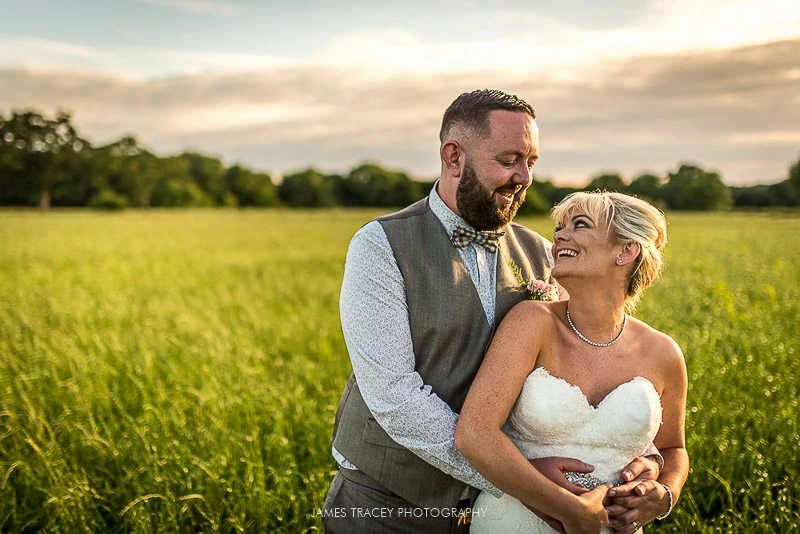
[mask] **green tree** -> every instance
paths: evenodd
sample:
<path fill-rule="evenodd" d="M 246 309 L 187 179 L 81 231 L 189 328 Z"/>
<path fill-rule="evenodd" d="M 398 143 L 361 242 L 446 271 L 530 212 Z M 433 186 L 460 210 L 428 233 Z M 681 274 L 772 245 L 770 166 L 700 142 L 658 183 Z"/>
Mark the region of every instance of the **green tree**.
<path fill-rule="evenodd" d="M 120 210 L 126 208 L 128 205 L 128 199 L 119 193 L 110 189 L 103 189 L 89 199 L 86 205 L 92 208 L 106 210 Z"/>
<path fill-rule="evenodd" d="M 555 185 L 551 179 L 545 179 L 539 180 L 535 180 L 533 185 L 541 196 L 551 208 L 560 202 L 571 193 L 579 191 L 580 189 L 573 187 L 559 187 Z"/>
<path fill-rule="evenodd" d="M 586 187 L 585 190 L 589 191 L 600 190 L 622 192 L 626 192 L 626 186 L 622 177 L 617 173 L 603 173 L 592 179 Z"/>
<path fill-rule="evenodd" d="M 51 119 L 34 110 L 13 111 L 11 116 L 0 121 L 0 159 L 6 177 L 3 186 L 10 188 L 9 197 L 19 199 L 33 199 L 43 209 L 50 208 L 53 189 L 70 167 L 75 164 L 76 156 L 88 143 L 79 137 L 71 121 L 70 113 L 60 111 Z"/>
<path fill-rule="evenodd" d="M 228 192 L 224 182 L 225 167 L 220 159 L 194 152 L 184 152 L 178 157 L 186 162 L 191 177 L 194 182 L 213 199 L 214 203 L 223 205 L 230 204 L 231 200 L 227 194 Z"/>
<path fill-rule="evenodd" d="M 268 174 L 254 172 L 239 165 L 235 165 L 227 169 L 223 177 L 223 181 L 227 190 L 236 197 L 240 206 L 273 206 L 279 204 L 278 190 Z"/>
<path fill-rule="evenodd" d="M 97 171 L 97 160 L 94 149 L 87 143 L 80 152 L 73 153 L 65 161 L 54 185 L 53 185 L 51 198 L 53 206 L 69 206 L 74 207 L 85 206 L 90 198 L 105 186 L 103 178 Z"/>
<path fill-rule="evenodd" d="M 627 193 L 645 199 L 652 201 L 660 200 L 661 196 L 662 179 L 657 175 L 650 173 L 643 173 L 636 177 L 627 188 Z"/>
<path fill-rule="evenodd" d="M 789 190 L 793 196 L 794 204 L 796 205 L 800 204 L 800 156 L 790 167 L 787 181 Z"/>
<path fill-rule="evenodd" d="M 731 191 L 733 200 L 734 207 L 764 207 L 776 205 L 776 198 L 774 198 L 770 185 L 757 185 L 746 187 L 731 187 Z"/>
<path fill-rule="evenodd" d="M 353 168 L 342 184 L 342 196 L 344 205 L 396 207 L 412 203 L 420 198 L 420 187 L 404 173 L 386 169 L 374 163 L 367 162 Z"/>
<path fill-rule="evenodd" d="M 548 202 L 541 194 L 538 190 L 536 181 L 528 189 L 526 192 L 525 202 L 521 205 L 518 213 L 522 215 L 535 214 L 544 214 L 548 212 L 552 206 Z"/>
<path fill-rule="evenodd" d="M 334 180 L 314 169 L 309 169 L 285 176 L 279 187 L 279 194 L 282 201 L 291 207 L 323 207 L 336 205 L 338 200 L 336 194 Z"/>
<path fill-rule="evenodd" d="M 730 190 L 722 181 L 718 173 L 707 171 L 695 165 L 689 164 L 682 164 L 676 172 L 668 174 L 668 181 L 662 188 L 664 200 L 669 208 L 679 210 L 727 210 L 732 206 L 732 194 Z"/>
<path fill-rule="evenodd" d="M 165 207 L 202 207 L 215 205 L 213 198 L 192 179 L 188 161 L 184 158 L 178 157 L 170 157 L 158 159 L 158 170 L 159 178 L 153 192 L 151 202 L 152 206 Z"/>
<path fill-rule="evenodd" d="M 110 188 L 126 196 L 131 204 L 144 208 L 150 207 L 151 197 L 160 177 L 159 166 L 159 158 L 145 149 L 133 136 L 124 136 L 119 140 L 98 149 L 98 165 Z"/>
<path fill-rule="evenodd" d="M 159 183 L 153 195 L 157 200 L 157 205 L 165 207 L 205 207 L 213 205 L 213 199 L 195 183 L 191 181 L 176 179 L 168 179 Z"/>
<path fill-rule="evenodd" d="M 788 179 L 768 186 L 771 198 L 775 201 L 772 205 L 790 207 L 800 205 L 800 198 L 794 190 L 793 192 L 790 180 Z"/>

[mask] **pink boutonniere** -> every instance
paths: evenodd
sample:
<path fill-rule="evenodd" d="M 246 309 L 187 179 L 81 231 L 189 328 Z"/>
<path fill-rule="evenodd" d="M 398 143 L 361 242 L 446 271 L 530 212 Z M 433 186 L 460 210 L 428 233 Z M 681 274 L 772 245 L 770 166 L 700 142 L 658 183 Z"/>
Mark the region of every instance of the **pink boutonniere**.
<path fill-rule="evenodd" d="M 558 287 L 543 280 L 536 279 L 526 280 L 522 274 L 521 270 L 516 264 L 512 257 L 509 261 L 509 266 L 522 287 L 526 290 L 528 300 L 543 301 L 554 301 L 559 300 L 559 294 Z"/>

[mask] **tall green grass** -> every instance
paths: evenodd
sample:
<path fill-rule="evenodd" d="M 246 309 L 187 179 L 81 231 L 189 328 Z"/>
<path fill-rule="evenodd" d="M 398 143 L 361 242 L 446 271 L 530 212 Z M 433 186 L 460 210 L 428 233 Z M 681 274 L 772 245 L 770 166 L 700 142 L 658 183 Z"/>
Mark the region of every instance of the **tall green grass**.
<path fill-rule="evenodd" d="M 378 211 L 273 211 L 97 212 L 0 212 L 0 530 L 11 532 L 150 532 L 154 531 L 295 532 L 319 530 L 314 512 L 321 506 L 335 465 L 330 456 L 329 439 L 336 403 L 350 368 L 338 323 L 338 295 L 347 243 L 355 230 Z M 788 532 L 800 525 L 798 405 L 798 310 L 800 270 L 800 218 L 795 214 L 670 215 L 671 241 L 665 278 L 645 295 L 636 315 L 674 336 L 686 354 L 690 376 L 687 432 L 693 469 L 679 506 L 658 530 L 688 532 Z M 543 218 L 520 220 L 548 236 L 551 225 Z"/>

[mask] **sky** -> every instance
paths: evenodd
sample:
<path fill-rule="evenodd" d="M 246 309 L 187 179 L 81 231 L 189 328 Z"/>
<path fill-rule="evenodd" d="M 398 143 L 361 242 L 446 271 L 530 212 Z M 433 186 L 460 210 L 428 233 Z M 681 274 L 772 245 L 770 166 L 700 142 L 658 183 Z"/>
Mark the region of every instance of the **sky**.
<path fill-rule="evenodd" d="M 730 186 L 783 181 L 790 165 L 800 157 L 800 3 L 796 0 L 553 0 L 530 1 L 342 0 L 91 0 L 20 2 L 0 0 L 0 115 L 31 107 L 49 115 L 67 109 L 80 133 L 97 146 L 130 134 L 161 157 L 191 149 L 277 176 L 310 167 L 340 174 L 367 160 L 428 180 L 439 174 L 438 132 L 444 110 L 461 92 L 493 87 L 522 97 L 535 107 L 540 130 L 540 159 L 534 175 L 561 185 L 583 185 L 602 172 L 618 172 L 628 181 L 646 171 L 665 176 L 685 161 L 719 173 Z"/>

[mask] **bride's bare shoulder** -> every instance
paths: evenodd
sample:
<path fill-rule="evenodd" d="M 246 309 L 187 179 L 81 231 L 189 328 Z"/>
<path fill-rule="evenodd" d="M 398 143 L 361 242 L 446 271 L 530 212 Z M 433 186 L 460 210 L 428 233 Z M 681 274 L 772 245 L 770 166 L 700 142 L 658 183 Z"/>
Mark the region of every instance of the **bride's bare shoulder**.
<path fill-rule="evenodd" d="M 561 310 L 563 312 L 564 303 L 557 301 L 544 301 L 524 300 L 513 307 L 509 313 L 509 316 L 512 312 L 523 317 L 528 317 L 536 319 L 544 319 L 542 318 L 554 319 Z"/>
<path fill-rule="evenodd" d="M 652 360 L 654 364 L 658 364 L 672 368 L 676 366 L 685 367 L 685 361 L 683 352 L 680 346 L 670 335 L 658 330 L 638 319 L 632 320 L 636 327 L 636 334 L 639 338 L 639 343 L 643 351 L 643 355 Z"/>
<path fill-rule="evenodd" d="M 564 304 L 559 302 L 539 301 L 525 300 L 515 305 L 508 313 L 503 320 L 504 323 L 520 327 L 528 328 L 533 332 L 537 332 L 542 333 L 542 330 L 546 330 L 555 325 L 558 319 L 559 313 L 563 313 L 563 308 Z"/>

